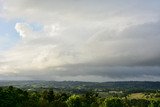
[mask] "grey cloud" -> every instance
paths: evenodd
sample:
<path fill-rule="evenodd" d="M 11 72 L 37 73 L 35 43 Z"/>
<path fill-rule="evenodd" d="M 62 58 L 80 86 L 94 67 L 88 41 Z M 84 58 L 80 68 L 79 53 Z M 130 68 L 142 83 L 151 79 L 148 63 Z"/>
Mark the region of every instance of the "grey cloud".
<path fill-rule="evenodd" d="M 85 50 L 90 50 L 89 54 L 91 55 L 95 52 L 98 58 L 97 63 L 101 63 L 101 61 L 106 63 L 106 65 L 121 66 L 159 66 L 160 64 L 159 62 L 160 54 L 159 46 L 160 36 L 159 28 L 160 26 L 159 22 L 155 22 L 151 23 L 146 23 L 141 25 L 137 25 L 129 27 L 120 32 L 114 33 L 108 33 L 108 31 L 105 31 L 95 36 L 89 42 L 88 48 Z"/>
<path fill-rule="evenodd" d="M 115 0 L 103 0 L 99 1 L 95 0 L 79 0 L 81 1 L 75 0 L 68 0 L 70 1 L 62 0 L 44 0 L 46 1 L 41 0 L 37 1 L 38 0 L 18 0 L 14 1 L 6 0 L 5 3 L 6 7 L 5 10 L 7 14 L 5 15 L 7 16 L 17 18 L 15 17 L 37 20 L 41 20 L 41 22 L 51 22 L 61 21 L 62 23 L 66 21 L 75 22 L 77 22 L 81 20 L 84 21 L 101 21 L 105 20 L 109 17 L 116 17 L 114 16 L 127 17 L 134 16 L 142 18 L 145 20 L 147 17 L 144 16 L 150 16 L 151 18 L 156 17 L 154 12 L 158 13 L 159 11 L 159 6 L 157 6 L 157 5 L 159 1 L 150 1 L 144 5 L 144 2 L 146 2 L 146 0 L 140 0 L 142 1 L 135 0 L 134 2 L 130 0 L 125 0 L 119 1 Z M 47 18 L 47 20 L 45 21 L 43 20 Z M 30 17 L 30 16 L 34 16 L 35 17 Z"/>
<path fill-rule="evenodd" d="M 138 80 L 142 80 L 144 79 L 149 80 L 154 78 L 158 78 L 160 75 L 160 67 L 154 67 L 150 66 L 146 67 L 147 66 L 135 67 L 131 67 L 119 66 L 115 67 L 101 66 L 96 66 L 84 64 L 79 64 L 75 65 L 68 65 L 61 67 L 48 68 L 47 71 L 44 72 L 44 70 L 41 71 L 33 70 L 32 73 L 28 73 L 28 71 L 22 72 L 24 73 L 17 74 L 17 76 L 24 76 L 32 78 L 43 79 L 45 78 L 49 80 L 55 79 L 55 77 L 61 77 L 62 79 L 66 77 L 70 77 L 70 78 L 82 76 L 86 77 L 93 76 L 96 80 L 96 75 L 97 77 L 101 77 L 102 81 L 106 80 L 105 79 L 105 78 L 109 80 L 129 80 L 134 80 L 135 78 Z M 86 78 L 87 81 L 90 78 Z M 148 79 L 146 78 L 144 77 L 148 77 Z"/>
<path fill-rule="evenodd" d="M 159 29 L 159 22 L 154 22 L 152 23 L 148 23 L 140 25 L 133 26 L 126 29 L 120 32 L 118 32 L 112 33 L 107 30 L 104 31 L 95 35 L 84 45 L 87 51 L 87 53 L 83 53 L 81 56 L 81 52 L 77 53 L 73 51 L 80 51 L 78 50 L 74 50 L 70 47 L 73 52 L 73 53 L 71 54 L 65 54 L 70 52 L 68 51 L 70 50 L 65 50 L 64 48 L 60 47 L 59 47 L 61 50 L 57 52 L 56 50 L 52 52 L 56 52 L 58 56 L 57 58 L 60 60 L 65 61 L 63 58 L 68 57 L 72 57 L 75 62 L 78 61 L 77 64 L 70 64 L 59 66 L 51 66 L 47 68 L 41 69 L 30 69 L 26 70 L 20 69 L 21 72 L 16 75 L 20 76 L 24 76 L 36 79 L 47 76 L 49 80 L 50 79 L 56 78 L 53 76 L 61 76 L 65 78 L 67 76 L 72 76 L 70 77 L 79 76 L 99 76 L 103 79 L 106 78 L 117 79 L 121 80 L 127 78 L 133 79 L 135 78 L 139 79 L 143 78 L 147 76 L 152 78 L 160 76 L 160 72 L 159 74 L 160 68 L 159 55 L 160 51 L 158 47 L 159 47 L 159 41 L 160 37 L 158 27 Z M 34 42 L 31 46 L 41 42 L 42 41 L 38 42 L 41 38 L 37 39 L 35 39 L 38 43 Z M 79 63 L 79 59 L 84 59 L 85 62 Z M 51 42 L 48 44 L 53 44 L 54 39 L 50 38 Z M 78 60 L 75 60 L 77 56 L 73 57 L 71 56 L 78 54 Z M 48 41 L 49 43 L 49 38 L 45 38 L 44 41 Z M 91 60 L 87 58 L 86 60 L 84 57 L 90 57 L 91 55 Z M 65 48 L 66 48 L 67 43 L 64 43 Z M 40 44 L 36 46 L 40 46 L 44 44 Z M 46 56 L 49 58 L 52 58 L 52 56 L 50 57 Z M 134 35 L 135 31 L 137 33 Z M 53 51 L 49 50 L 47 50 L 51 52 Z M 52 48 L 48 48 L 46 49 L 50 49 Z M 36 72 L 38 72 L 38 76 L 37 74 Z M 31 42 L 30 40 L 29 43 Z M 42 49 L 44 48 L 39 48 Z M 41 62 L 44 63 L 46 62 Z"/>
<path fill-rule="evenodd" d="M 70 78 L 75 79 L 75 77 L 81 78 L 85 77 L 91 80 L 99 78 L 99 81 L 112 80 L 127 80 L 131 79 L 148 80 L 154 78 L 155 81 L 160 75 L 160 48 L 159 50 L 160 32 L 159 11 L 160 9 L 158 0 L 152 1 L 141 0 L 143 1 L 135 0 L 134 2 L 131 0 L 126 1 L 126 0 L 119 1 L 109 0 L 95 1 L 97 0 L 71 0 L 67 1 L 63 0 L 15 0 L 5 0 L 4 7 L 5 5 L 4 13 L 4 17 L 8 18 L 12 20 L 22 18 L 28 26 L 23 23 L 18 22 L 16 29 L 19 33 L 23 33 L 21 41 L 13 48 L 5 52 L 5 54 L 1 54 L 0 60 L 4 63 L 0 63 L 0 73 L 7 75 L 4 77 L 19 77 L 31 79 L 60 79 L 60 77 L 68 79 Z M 43 25 L 42 31 L 34 31 L 29 24 L 35 22 Z"/>

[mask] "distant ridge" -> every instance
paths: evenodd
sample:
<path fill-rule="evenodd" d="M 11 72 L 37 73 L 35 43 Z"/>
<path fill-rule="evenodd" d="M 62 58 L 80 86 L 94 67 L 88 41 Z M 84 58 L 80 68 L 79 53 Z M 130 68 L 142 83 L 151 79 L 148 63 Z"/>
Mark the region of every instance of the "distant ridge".
<path fill-rule="evenodd" d="M 81 87 L 83 89 L 116 89 L 114 90 L 119 89 L 125 90 L 128 89 L 137 89 L 154 90 L 160 90 L 160 82 L 158 81 L 123 81 L 107 82 L 90 82 L 74 81 L 51 81 L 35 80 L 36 81 L 32 80 L 31 81 L 25 80 L 26 81 L 22 80 L 24 81 L 0 81 L 0 85 L 1 87 L 8 86 L 12 86 L 10 85 L 21 88 L 27 88 L 25 87 L 29 88 L 34 86 L 36 88 L 42 87 L 49 88 L 65 88 L 69 89 L 70 88 Z"/>

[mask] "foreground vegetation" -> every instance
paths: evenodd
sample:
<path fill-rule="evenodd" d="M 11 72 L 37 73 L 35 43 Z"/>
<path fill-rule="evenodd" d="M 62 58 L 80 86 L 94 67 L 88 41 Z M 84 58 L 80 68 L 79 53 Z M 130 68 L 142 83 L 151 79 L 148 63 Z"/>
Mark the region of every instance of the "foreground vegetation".
<path fill-rule="evenodd" d="M 101 97 L 98 92 L 89 91 L 82 94 L 75 94 L 66 92 L 56 91 L 55 93 L 53 89 L 47 89 L 36 91 L 26 90 L 18 88 L 12 87 L 14 86 L 10 86 L 8 87 L 1 87 L 0 90 L 0 107 L 160 107 L 160 93 L 157 91 L 154 93 L 147 92 L 143 93 L 131 93 L 127 94 L 121 93 L 112 92 L 109 96 L 109 94 L 105 97 Z"/>

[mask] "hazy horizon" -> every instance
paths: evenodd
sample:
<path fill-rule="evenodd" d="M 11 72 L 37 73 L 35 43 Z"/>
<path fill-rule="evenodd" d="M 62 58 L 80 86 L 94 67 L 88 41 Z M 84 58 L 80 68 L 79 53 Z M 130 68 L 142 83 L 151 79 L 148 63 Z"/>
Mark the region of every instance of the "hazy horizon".
<path fill-rule="evenodd" d="M 0 80 L 40 80 L 71 81 L 89 81 L 94 82 L 117 81 L 160 81 L 160 11 L 160 0 L 79 0 L 0 0 Z"/>

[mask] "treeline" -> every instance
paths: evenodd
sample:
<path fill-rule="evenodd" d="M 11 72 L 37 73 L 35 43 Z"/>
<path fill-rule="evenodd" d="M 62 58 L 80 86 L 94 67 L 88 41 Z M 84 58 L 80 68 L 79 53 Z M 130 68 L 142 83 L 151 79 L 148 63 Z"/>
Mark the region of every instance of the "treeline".
<path fill-rule="evenodd" d="M 98 89 L 106 91 L 109 90 L 123 90 L 127 91 L 134 90 L 140 90 L 142 91 L 147 89 L 148 90 L 159 90 L 160 88 L 160 82 L 143 81 L 128 81 L 106 82 L 88 82 L 72 81 L 0 81 L 0 86 L 14 86 L 22 88 L 33 88 L 33 84 L 35 89 L 39 88 L 43 86 L 44 87 L 49 87 L 61 89 L 67 90 L 74 89 L 77 87 L 77 89 L 85 90 L 92 89 Z"/>
<path fill-rule="evenodd" d="M 8 87 L 6 87 L 0 88 L 0 107 L 160 107 L 160 99 L 149 99 L 151 100 L 143 99 L 127 99 L 127 97 L 121 98 L 115 97 L 111 97 L 103 98 L 99 97 L 98 93 L 92 92 L 92 91 L 77 95 L 68 93 L 60 92 L 54 92 L 53 89 L 51 89 L 40 91 L 28 91 L 17 88 L 10 86 Z"/>

